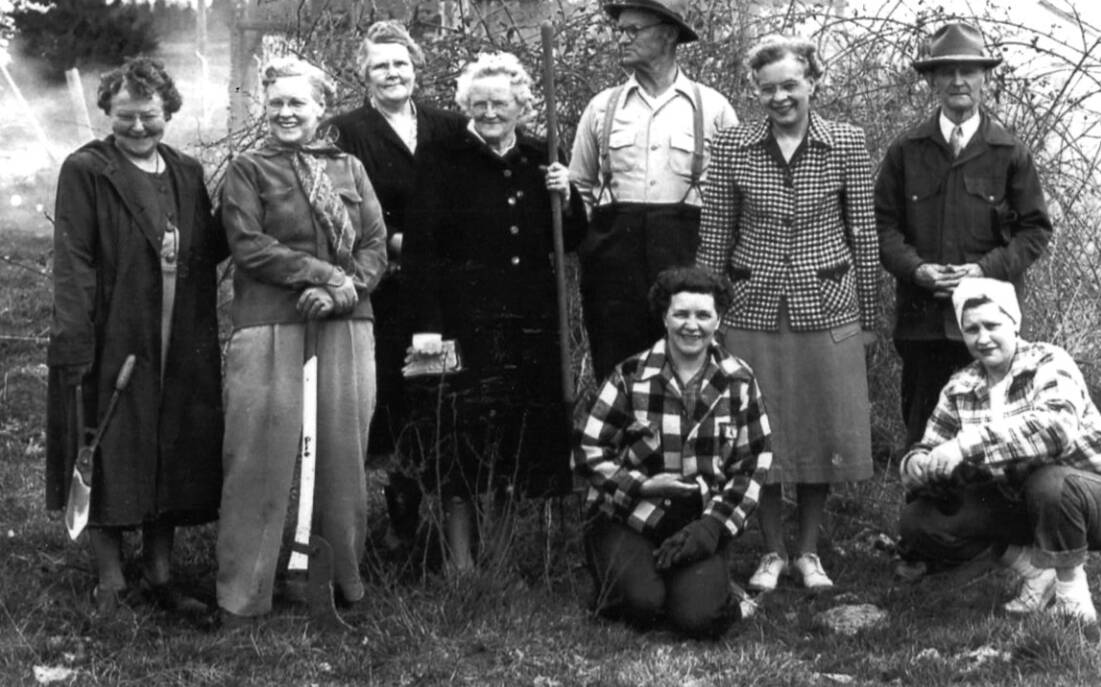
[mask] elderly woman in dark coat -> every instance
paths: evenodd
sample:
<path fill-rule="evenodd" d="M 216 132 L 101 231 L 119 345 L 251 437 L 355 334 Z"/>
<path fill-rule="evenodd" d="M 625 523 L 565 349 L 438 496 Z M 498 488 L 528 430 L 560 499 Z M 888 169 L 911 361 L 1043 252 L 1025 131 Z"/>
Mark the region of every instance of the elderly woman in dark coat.
<path fill-rule="evenodd" d="M 142 584 L 161 606 L 190 613 L 206 607 L 170 585 L 170 560 L 175 526 L 209 522 L 217 517 L 221 477 L 221 383 L 216 314 L 216 264 L 227 255 L 223 232 L 213 219 L 200 163 L 161 142 L 167 123 L 182 104 L 180 95 L 160 62 L 140 57 L 102 77 L 97 102 L 110 119 L 112 135 L 81 147 L 64 161 L 58 181 L 55 230 L 54 313 L 48 359 L 50 368 L 48 418 L 47 507 L 65 508 L 75 449 L 85 433 L 75 426 L 75 403 L 82 403 L 87 425 L 94 426 L 101 420 L 125 357 L 135 355 L 136 367 L 100 445 L 93 474 L 89 534 L 99 578 L 94 594 L 97 611 L 111 613 L 127 585 L 122 569 L 121 542 L 123 529 L 142 528 Z"/>
<path fill-rule="evenodd" d="M 570 188 L 566 167 L 557 161 L 548 166 L 545 143 L 517 131 L 517 126 L 531 114 L 531 79 L 514 55 L 505 53 L 483 54 L 462 70 L 455 99 L 472 119 L 463 133 L 422 147 L 418 152 L 418 178 L 406 218 L 413 231 L 405 239 L 404 268 L 409 288 L 415 288 L 414 332 L 435 333 L 459 343 L 466 370 L 447 378 L 441 409 L 434 391 L 426 401 L 427 429 L 440 416 L 439 435 L 426 437 L 441 455 L 442 492 L 448 505 L 448 533 L 453 564 L 460 570 L 473 566 L 470 545 L 471 512 L 469 498 L 490 473 L 518 481 L 531 494 L 568 488 L 568 414 L 561 403 L 554 272 L 552 258 L 551 203 L 565 203 L 566 249 L 575 247 L 584 233 L 585 217 L 579 195 Z"/>
<path fill-rule="evenodd" d="M 262 72 L 268 136 L 257 148 L 238 155 L 228 167 L 223 194 L 223 218 L 234 263 L 233 335 L 227 348 L 225 470 L 217 548 L 218 566 L 217 594 L 224 624 L 242 624 L 270 610 L 302 426 L 303 362 L 308 336 L 316 343 L 317 363 L 315 497 L 313 519 L 316 533 L 332 545 L 334 590 L 338 598 L 351 604 L 363 598 L 364 588 L 358 567 L 367 535 L 367 488 L 363 461 L 374 402 L 374 356 L 370 294 L 386 269 L 385 234 L 380 207 L 361 163 L 315 134 L 334 88 L 319 68 L 291 57 L 269 63 Z"/>
<path fill-rule="evenodd" d="M 417 74 L 425 62 L 423 51 L 398 21 L 378 21 L 369 27 L 358 54 L 359 66 L 367 83 L 368 93 L 363 106 L 331 119 L 337 146 L 361 160 L 381 203 L 385 219 L 390 270 L 371 297 L 375 318 L 378 400 L 369 440 L 368 455 L 391 462 L 408 419 L 401 368 L 409 336 L 406 297 L 402 292 L 400 266 L 402 241 L 406 230 L 405 209 L 413 190 L 415 172 L 414 155 L 418 147 L 459 134 L 465 126 L 466 118 L 413 100 Z M 415 534 L 420 496 L 418 481 L 392 470 L 386 490 L 392 534 L 408 541 Z"/>

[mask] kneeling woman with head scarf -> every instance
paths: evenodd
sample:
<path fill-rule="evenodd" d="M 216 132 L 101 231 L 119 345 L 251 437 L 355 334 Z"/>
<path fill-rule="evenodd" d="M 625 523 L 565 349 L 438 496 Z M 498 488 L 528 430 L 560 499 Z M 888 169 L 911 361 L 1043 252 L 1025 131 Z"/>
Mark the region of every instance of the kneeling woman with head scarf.
<path fill-rule="evenodd" d="M 954 374 L 942 392 L 921 441 L 904 457 L 899 471 L 911 497 L 902 515 L 901 527 L 904 558 L 939 565 L 959 564 L 991 551 L 1022 577 L 1019 594 L 1003 606 L 1008 614 L 1027 614 L 1048 609 L 1090 624 L 1098 620 L 1083 566 L 1087 551 L 1101 549 L 1101 416 L 1092 401 L 1078 367 L 1065 350 L 1051 344 L 1029 342 L 1019 337 L 1020 310 L 1012 284 L 985 278 L 963 279 L 951 297 L 966 346 L 976 361 Z"/>

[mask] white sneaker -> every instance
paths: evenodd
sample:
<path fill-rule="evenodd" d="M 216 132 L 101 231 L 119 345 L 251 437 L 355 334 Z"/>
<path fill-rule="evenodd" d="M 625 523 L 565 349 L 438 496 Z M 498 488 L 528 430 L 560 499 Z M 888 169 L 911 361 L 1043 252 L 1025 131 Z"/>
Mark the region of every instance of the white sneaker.
<path fill-rule="evenodd" d="M 1083 571 L 1079 571 L 1074 580 L 1067 582 L 1056 580 L 1054 587 L 1054 601 L 1051 610 L 1054 614 L 1077 620 L 1084 624 L 1092 624 L 1097 623 L 1097 612 L 1092 600 L 1088 584 L 1088 580 Z"/>
<path fill-rule="evenodd" d="M 775 552 L 770 552 L 763 555 L 756 570 L 749 580 L 747 585 L 749 589 L 760 592 L 769 592 L 775 590 L 780 576 L 786 569 L 788 564 L 786 558 Z"/>
<path fill-rule="evenodd" d="M 808 589 L 817 590 L 832 588 L 834 583 L 824 570 L 817 554 L 811 553 L 804 553 L 795 559 L 792 566 L 802 578 L 803 586 Z"/>
<path fill-rule="evenodd" d="M 1055 594 L 1056 573 L 1054 569 L 1035 569 L 1035 574 L 1021 576 L 1021 585 L 1016 597 L 1003 605 L 1004 611 L 1010 615 L 1025 615 L 1044 610 L 1050 603 Z"/>

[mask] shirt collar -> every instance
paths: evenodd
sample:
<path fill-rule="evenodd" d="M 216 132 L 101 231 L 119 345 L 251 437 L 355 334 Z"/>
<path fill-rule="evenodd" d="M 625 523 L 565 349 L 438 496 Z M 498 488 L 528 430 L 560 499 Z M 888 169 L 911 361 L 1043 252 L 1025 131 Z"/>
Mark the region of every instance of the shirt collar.
<path fill-rule="evenodd" d="M 674 81 L 668 89 L 658 96 L 649 96 L 641 86 L 633 73 L 625 83 L 623 99 L 625 100 L 633 92 L 646 101 L 655 110 L 665 103 L 678 95 L 684 96 L 695 108 L 695 102 L 693 94 L 692 82 L 678 66 Z"/>
<path fill-rule="evenodd" d="M 514 129 L 512 143 L 503 153 L 498 154 L 494 149 L 490 151 L 502 158 L 506 156 L 516 148 L 519 139 L 518 135 Z M 488 145 L 483 137 L 476 131 L 473 119 L 469 119 L 467 123 L 467 130 L 479 141 L 488 147 Z"/>
<path fill-rule="evenodd" d="M 962 146 L 966 146 L 978 130 L 981 122 L 981 113 L 977 110 L 972 116 L 959 125 L 962 131 Z M 946 142 L 951 140 L 951 135 L 957 124 L 948 119 L 941 108 L 938 118 L 939 128 Z"/>

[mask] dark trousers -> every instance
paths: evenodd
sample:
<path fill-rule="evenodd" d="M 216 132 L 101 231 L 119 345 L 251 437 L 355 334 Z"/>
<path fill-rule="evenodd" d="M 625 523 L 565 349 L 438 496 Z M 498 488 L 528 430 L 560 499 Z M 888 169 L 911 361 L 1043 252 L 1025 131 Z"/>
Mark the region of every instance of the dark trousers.
<path fill-rule="evenodd" d="M 737 603 L 732 602 L 724 549 L 707 559 L 665 571 L 657 571 L 654 562 L 655 544 L 648 538 L 627 526 L 599 515 L 585 526 L 585 543 L 589 565 L 596 587 L 596 611 L 607 617 L 623 620 L 642 629 L 650 628 L 663 617 L 678 631 L 690 636 L 713 637 L 723 633 L 737 617 Z"/>
<path fill-rule="evenodd" d="M 595 378 L 602 381 L 620 361 L 649 347 L 665 333 L 661 324 L 650 312 L 647 293 L 660 272 L 673 266 L 691 266 L 694 262 L 698 240 L 699 208 L 682 204 L 655 205 L 633 204 L 615 204 L 595 208 L 585 240 L 579 250 L 582 270 L 580 289 Z"/>
<path fill-rule="evenodd" d="M 904 507 L 900 524 L 901 548 L 906 558 L 951 566 L 966 562 L 991 547 L 998 553 L 1010 545 L 1030 545 L 1037 548 L 1031 562 L 1038 567 L 1071 567 L 1085 562 L 1087 550 L 1101 550 L 1101 475 L 1062 465 L 1053 465 L 1038 469 L 1028 477 L 1021 488 L 1019 500 L 1012 500 L 993 483 L 961 487 L 947 494 L 919 496 Z"/>
<path fill-rule="evenodd" d="M 902 417 L 907 429 L 907 446 L 920 441 L 929 418 L 937 403 L 941 391 L 954 372 L 971 362 L 972 358 L 963 342 L 950 340 L 903 340 L 896 339 L 894 343 L 902 361 L 901 382 L 901 403 Z"/>

